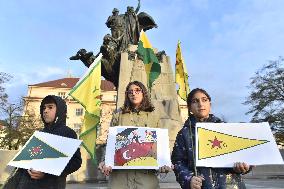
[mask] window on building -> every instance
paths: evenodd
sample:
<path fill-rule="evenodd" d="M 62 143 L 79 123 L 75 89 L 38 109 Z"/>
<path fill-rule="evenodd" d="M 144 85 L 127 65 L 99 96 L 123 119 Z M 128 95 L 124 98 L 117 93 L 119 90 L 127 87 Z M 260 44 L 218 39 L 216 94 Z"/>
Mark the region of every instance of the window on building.
<path fill-rule="evenodd" d="M 77 108 L 76 111 L 76 116 L 82 116 L 83 114 L 83 108 Z"/>
<path fill-rule="evenodd" d="M 58 95 L 59 96 L 63 99 L 67 98 L 66 97 L 66 92 L 59 92 Z"/>
<path fill-rule="evenodd" d="M 82 124 L 78 123 L 75 123 L 74 126 L 74 131 L 78 134 L 80 134 L 81 130 L 81 128 Z"/>

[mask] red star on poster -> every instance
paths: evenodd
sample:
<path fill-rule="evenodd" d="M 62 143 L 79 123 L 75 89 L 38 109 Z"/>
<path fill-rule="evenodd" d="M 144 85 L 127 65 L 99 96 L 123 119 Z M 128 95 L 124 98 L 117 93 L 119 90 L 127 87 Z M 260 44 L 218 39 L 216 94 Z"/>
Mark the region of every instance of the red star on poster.
<path fill-rule="evenodd" d="M 30 150 L 29 148 L 30 156 L 30 157 L 37 156 L 35 155 L 42 154 L 42 150 L 43 150 L 41 147 L 41 145 L 35 147 L 32 147 Z"/>
<path fill-rule="evenodd" d="M 215 137 L 213 141 L 211 140 L 209 140 L 212 144 L 211 150 L 212 149 L 215 147 L 221 148 L 221 143 L 223 143 L 223 141 L 219 141 L 215 135 Z"/>

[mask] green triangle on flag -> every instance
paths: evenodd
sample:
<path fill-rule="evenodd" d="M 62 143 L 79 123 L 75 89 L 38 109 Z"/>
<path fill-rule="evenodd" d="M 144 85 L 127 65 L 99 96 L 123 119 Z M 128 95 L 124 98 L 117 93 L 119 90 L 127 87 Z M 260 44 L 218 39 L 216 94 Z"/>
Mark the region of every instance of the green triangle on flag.
<path fill-rule="evenodd" d="M 56 149 L 47 144 L 38 138 L 34 136 L 33 136 L 26 146 L 22 149 L 20 153 L 13 161 L 31 160 L 38 159 L 54 158 L 69 157 Z"/>
<path fill-rule="evenodd" d="M 161 73 L 161 66 L 158 59 L 155 54 L 151 44 L 143 30 L 141 30 L 140 37 L 140 39 L 138 43 L 138 47 L 137 52 L 139 56 L 143 61 L 145 68 L 146 73 L 148 82 L 148 87 L 151 89 L 155 80 L 158 78 Z"/>

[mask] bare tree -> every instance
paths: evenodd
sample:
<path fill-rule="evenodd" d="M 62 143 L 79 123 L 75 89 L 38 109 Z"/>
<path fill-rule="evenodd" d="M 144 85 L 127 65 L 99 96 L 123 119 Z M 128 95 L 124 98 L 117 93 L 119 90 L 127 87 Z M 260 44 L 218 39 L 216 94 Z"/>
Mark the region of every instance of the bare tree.
<path fill-rule="evenodd" d="M 0 107 L 2 113 L 4 117 L 4 120 L 3 120 L 5 128 L 1 130 L 1 136 L 0 147 L 10 149 L 8 150 L 17 149 L 14 145 L 16 143 L 15 141 L 19 136 L 20 134 L 17 129 L 19 127 L 21 108 L 20 106 L 14 104 L 10 104 L 6 103 L 4 105 Z"/>
<path fill-rule="evenodd" d="M 252 114 L 252 122 L 261 122 L 265 121 L 270 123 L 272 129 L 275 133 L 276 139 L 278 143 L 284 143 L 284 58 L 280 57 L 279 56 L 278 60 L 271 61 L 266 65 L 256 72 L 254 77 L 251 78 L 250 88 L 251 92 L 249 96 L 244 103 L 245 105 L 249 105 L 251 106 L 247 114 Z"/>
<path fill-rule="evenodd" d="M 2 106 L 7 102 L 8 96 L 6 92 L 5 91 L 4 83 L 8 82 L 11 78 L 12 77 L 8 74 L 3 72 L 0 72 L 0 106 Z"/>
<path fill-rule="evenodd" d="M 34 132 L 36 130 L 40 129 L 41 127 L 41 123 L 40 119 L 35 116 L 35 115 L 28 112 L 25 112 L 24 116 L 23 114 L 23 105 L 22 103 L 16 104 L 10 104 L 6 103 L 5 105 L 0 108 L 5 118 L 3 121 L 4 125 L 4 127 L 0 132 L 1 132 L 0 139 L 0 147 L 6 149 L 12 150 L 16 150 L 20 147 L 26 143 L 26 142 Z"/>
<path fill-rule="evenodd" d="M 10 80 L 13 77 L 3 72 L 0 72 L 0 123 L 5 127 L 0 129 L 0 148 L 8 149 L 11 150 L 15 149 L 16 150 L 26 142 L 34 132 L 34 131 L 39 129 L 41 127 L 41 123 L 40 118 L 36 117 L 35 114 L 27 111 L 23 115 L 23 109 L 24 105 L 23 101 L 17 104 L 12 104 L 8 102 L 8 96 L 5 90 L 4 84 Z"/>

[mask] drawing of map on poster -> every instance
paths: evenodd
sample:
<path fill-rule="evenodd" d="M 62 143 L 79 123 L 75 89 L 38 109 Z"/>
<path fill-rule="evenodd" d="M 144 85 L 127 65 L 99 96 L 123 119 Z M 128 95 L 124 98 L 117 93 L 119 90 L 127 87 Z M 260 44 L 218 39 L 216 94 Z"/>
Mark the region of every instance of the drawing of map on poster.
<path fill-rule="evenodd" d="M 115 149 L 114 164 L 116 166 L 156 166 L 158 165 L 157 160 L 157 138 L 156 131 L 154 130 L 142 128 L 141 129 L 135 128 L 121 128 L 117 130 L 118 132 L 116 135 Z"/>
<path fill-rule="evenodd" d="M 170 158 L 168 134 L 168 129 L 162 129 L 143 127 L 126 127 L 120 126 L 116 127 L 110 128 L 109 133 L 107 144 L 106 157 L 106 164 L 111 166 L 115 169 L 157 169 L 161 165 L 170 165 Z"/>

